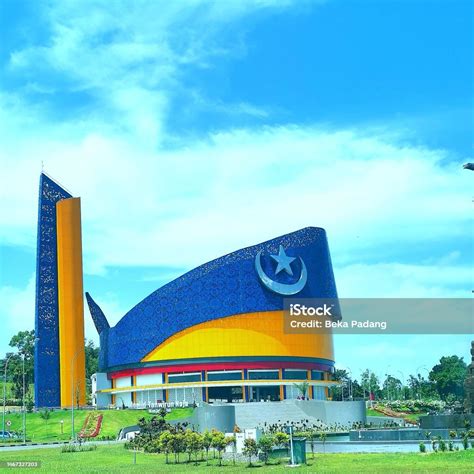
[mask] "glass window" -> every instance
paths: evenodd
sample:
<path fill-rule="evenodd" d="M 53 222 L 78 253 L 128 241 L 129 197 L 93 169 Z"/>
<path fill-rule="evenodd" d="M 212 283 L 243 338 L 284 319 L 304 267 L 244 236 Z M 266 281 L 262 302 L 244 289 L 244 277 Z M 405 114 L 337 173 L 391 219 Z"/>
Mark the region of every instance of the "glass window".
<path fill-rule="evenodd" d="M 317 400 L 326 400 L 325 389 L 324 387 L 319 387 L 313 386 L 313 398 Z"/>
<path fill-rule="evenodd" d="M 302 395 L 301 394 L 300 390 L 296 387 L 291 385 L 285 387 L 286 395 L 286 399 L 295 399 Z"/>
<path fill-rule="evenodd" d="M 201 374 L 192 374 L 174 375 L 170 374 L 168 377 L 168 383 L 175 383 L 192 382 L 201 381 Z"/>
<path fill-rule="evenodd" d="M 312 380 L 324 380 L 324 373 L 325 372 L 314 370 L 311 371 L 311 376 Z"/>
<path fill-rule="evenodd" d="M 277 370 L 275 371 L 249 371 L 248 375 L 250 380 L 269 380 L 267 379 L 274 380 L 278 380 L 279 376 L 279 374 Z"/>
<path fill-rule="evenodd" d="M 207 380 L 210 381 L 215 381 L 236 380 L 242 380 L 242 373 L 243 372 L 240 371 L 236 372 L 226 372 L 216 373 L 208 372 L 207 375 Z"/>
<path fill-rule="evenodd" d="M 290 380 L 306 380 L 307 378 L 307 371 L 305 370 L 291 370 L 285 369 L 283 373 L 283 379 Z"/>

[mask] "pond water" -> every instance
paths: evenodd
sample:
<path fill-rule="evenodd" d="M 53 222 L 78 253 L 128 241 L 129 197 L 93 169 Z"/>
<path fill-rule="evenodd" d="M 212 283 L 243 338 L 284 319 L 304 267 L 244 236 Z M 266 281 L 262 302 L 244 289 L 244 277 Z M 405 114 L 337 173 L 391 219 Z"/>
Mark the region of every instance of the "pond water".
<path fill-rule="evenodd" d="M 321 442 L 314 443 L 314 453 L 350 453 L 355 452 L 364 453 L 401 452 L 419 452 L 419 441 L 403 442 L 361 442 L 339 441 L 334 442 L 326 442 L 324 446 Z M 426 451 L 431 453 L 431 443 L 426 441 Z M 307 443 L 306 450 L 309 456 L 311 452 L 311 447 L 309 443 Z M 461 450 L 463 449 L 461 443 L 455 443 Z"/>

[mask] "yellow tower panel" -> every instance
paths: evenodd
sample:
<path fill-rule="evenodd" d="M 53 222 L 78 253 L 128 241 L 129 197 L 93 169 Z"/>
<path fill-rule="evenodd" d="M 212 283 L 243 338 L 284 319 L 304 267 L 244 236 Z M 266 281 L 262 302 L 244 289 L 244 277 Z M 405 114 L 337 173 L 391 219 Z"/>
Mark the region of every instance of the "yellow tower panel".
<path fill-rule="evenodd" d="M 57 225 L 58 292 L 59 318 L 60 377 L 61 407 L 71 407 L 71 405 L 85 405 L 86 401 L 85 390 L 85 359 L 84 336 L 83 291 L 81 216 L 80 198 L 70 198 L 59 201 L 56 205 Z"/>

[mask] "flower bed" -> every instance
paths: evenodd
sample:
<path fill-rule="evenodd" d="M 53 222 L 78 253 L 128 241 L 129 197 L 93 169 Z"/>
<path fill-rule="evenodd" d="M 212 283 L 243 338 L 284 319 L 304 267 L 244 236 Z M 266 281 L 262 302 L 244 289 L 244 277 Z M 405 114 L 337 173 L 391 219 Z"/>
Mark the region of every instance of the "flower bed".
<path fill-rule="evenodd" d="M 432 411 L 442 411 L 446 406 L 446 402 L 439 400 L 397 400 L 393 401 L 385 401 L 382 405 L 386 408 L 399 412 L 408 413 L 422 413 Z"/>
<path fill-rule="evenodd" d="M 88 414 L 85 420 L 82 428 L 78 436 L 81 438 L 94 438 L 98 436 L 100 432 L 103 416 L 101 413 L 93 412 Z"/>

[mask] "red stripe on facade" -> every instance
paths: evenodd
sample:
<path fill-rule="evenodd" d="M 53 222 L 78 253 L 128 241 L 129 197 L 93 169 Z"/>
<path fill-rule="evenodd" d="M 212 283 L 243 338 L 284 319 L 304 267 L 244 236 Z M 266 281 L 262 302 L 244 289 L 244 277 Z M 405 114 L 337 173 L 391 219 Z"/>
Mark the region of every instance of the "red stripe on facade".
<path fill-rule="evenodd" d="M 297 368 L 313 370 L 330 371 L 331 367 L 327 365 L 315 363 L 288 361 L 289 362 L 277 361 L 262 361 L 260 362 L 227 362 L 217 363 L 195 364 L 185 364 L 181 365 L 175 364 L 169 366 L 153 367 L 141 367 L 112 372 L 108 373 L 108 378 L 112 379 L 130 376 L 147 374 L 162 373 L 189 372 L 215 370 L 250 369 L 269 369 L 292 368 Z"/>

